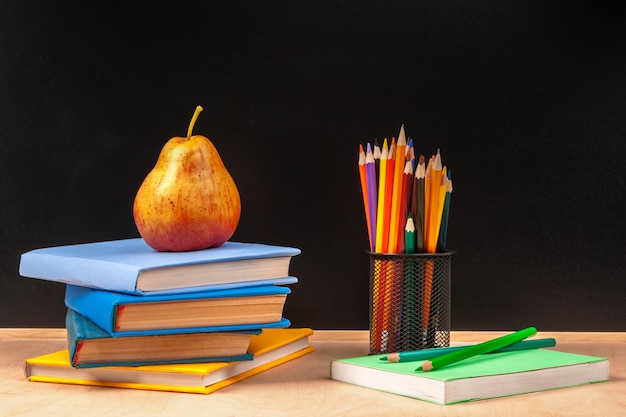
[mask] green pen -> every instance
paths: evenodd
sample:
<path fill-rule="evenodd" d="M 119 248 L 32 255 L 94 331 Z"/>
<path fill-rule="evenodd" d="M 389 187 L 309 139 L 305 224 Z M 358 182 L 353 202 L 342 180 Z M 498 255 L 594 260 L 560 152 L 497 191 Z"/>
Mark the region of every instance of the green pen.
<path fill-rule="evenodd" d="M 450 365 L 468 358 L 493 351 L 519 342 L 527 338 L 536 334 L 537 330 L 533 326 L 507 335 L 503 336 L 478 344 L 445 354 L 424 362 L 416 371 L 422 371 L 426 372 L 446 366 Z"/>

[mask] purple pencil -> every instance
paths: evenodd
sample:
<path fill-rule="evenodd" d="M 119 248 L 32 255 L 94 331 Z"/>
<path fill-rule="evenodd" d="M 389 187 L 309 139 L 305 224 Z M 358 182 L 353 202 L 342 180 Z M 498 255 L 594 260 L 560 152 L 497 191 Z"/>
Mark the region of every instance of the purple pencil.
<path fill-rule="evenodd" d="M 366 157 L 366 180 L 367 188 L 370 219 L 370 232 L 371 236 L 370 241 L 370 251 L 375 251 L 377 216 L 377 194 L 376 172 L 375 161 L 371 146 L 368 142 L 367 146 Z"/>

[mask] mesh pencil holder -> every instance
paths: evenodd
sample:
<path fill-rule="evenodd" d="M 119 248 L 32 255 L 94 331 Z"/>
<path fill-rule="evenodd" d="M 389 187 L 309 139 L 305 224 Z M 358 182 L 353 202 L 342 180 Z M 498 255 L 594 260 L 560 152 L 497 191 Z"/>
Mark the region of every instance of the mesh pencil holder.
<path fill-rule="evenodd" d="M 451 260 L 452 252 L 408 254 L 386 254 L 369 252 L 370 264 L 370 354 L 388 353 L 449 346 L 450 338 L 451 285 Z"/>

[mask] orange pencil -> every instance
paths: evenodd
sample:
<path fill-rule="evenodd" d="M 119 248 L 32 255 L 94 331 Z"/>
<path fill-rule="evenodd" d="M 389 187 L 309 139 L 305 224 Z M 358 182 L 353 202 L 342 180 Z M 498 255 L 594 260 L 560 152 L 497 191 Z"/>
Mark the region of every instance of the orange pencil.
<path fill-rule="evenodd" d="M 404 128 L 402 125 L 397 142 L 395 156 L 394 183 L 392 198 L 392 203 L 389 232 L 390 236 L 389 241 L 389 253 L 399 253 L 398 240 L 398 236 L 400 228 L 404 229 L 404 225 L 400 217 L 401 217 L 402 186 L 402 178 L 405 164 L 406 142 Z"/>
<path fill-rule="evenodd" d="M 368 194 L 367 182 L 366 177 L 366 168 L 365 163 L 366 156 L 362 145 L 359 145 L 359 155 L 358 164 L 360 179 L 363 200 L 364 204 L 366 220 L 367 224 L 368 236 L 370 240 L 370 248 L 372 244 L 371 240 L 372 234 L 370 227 L 370 216 Z"/>

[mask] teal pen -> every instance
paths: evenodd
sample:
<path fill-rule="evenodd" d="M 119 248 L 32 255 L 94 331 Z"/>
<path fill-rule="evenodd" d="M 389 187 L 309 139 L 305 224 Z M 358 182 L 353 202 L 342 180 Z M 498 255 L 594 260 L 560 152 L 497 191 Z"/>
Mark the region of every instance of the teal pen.
<path fill-rule="evenodd" d="M 435 348 L 413 351 L 394 353 L 381 357 L 380 360 L 386 360 L 392 362 L 404 362 L 426 360 L 432 359 L 438 356 L 460 350 L 472 345 L 466 345 L 462 346 Z M 496 350 L 490 353 L 497 353 L 531 349 L 551 347 L 556 346 L 556 340 L 553 338 L 545 338 L 543 339 L 535 339 L 522 341 Z"/>

